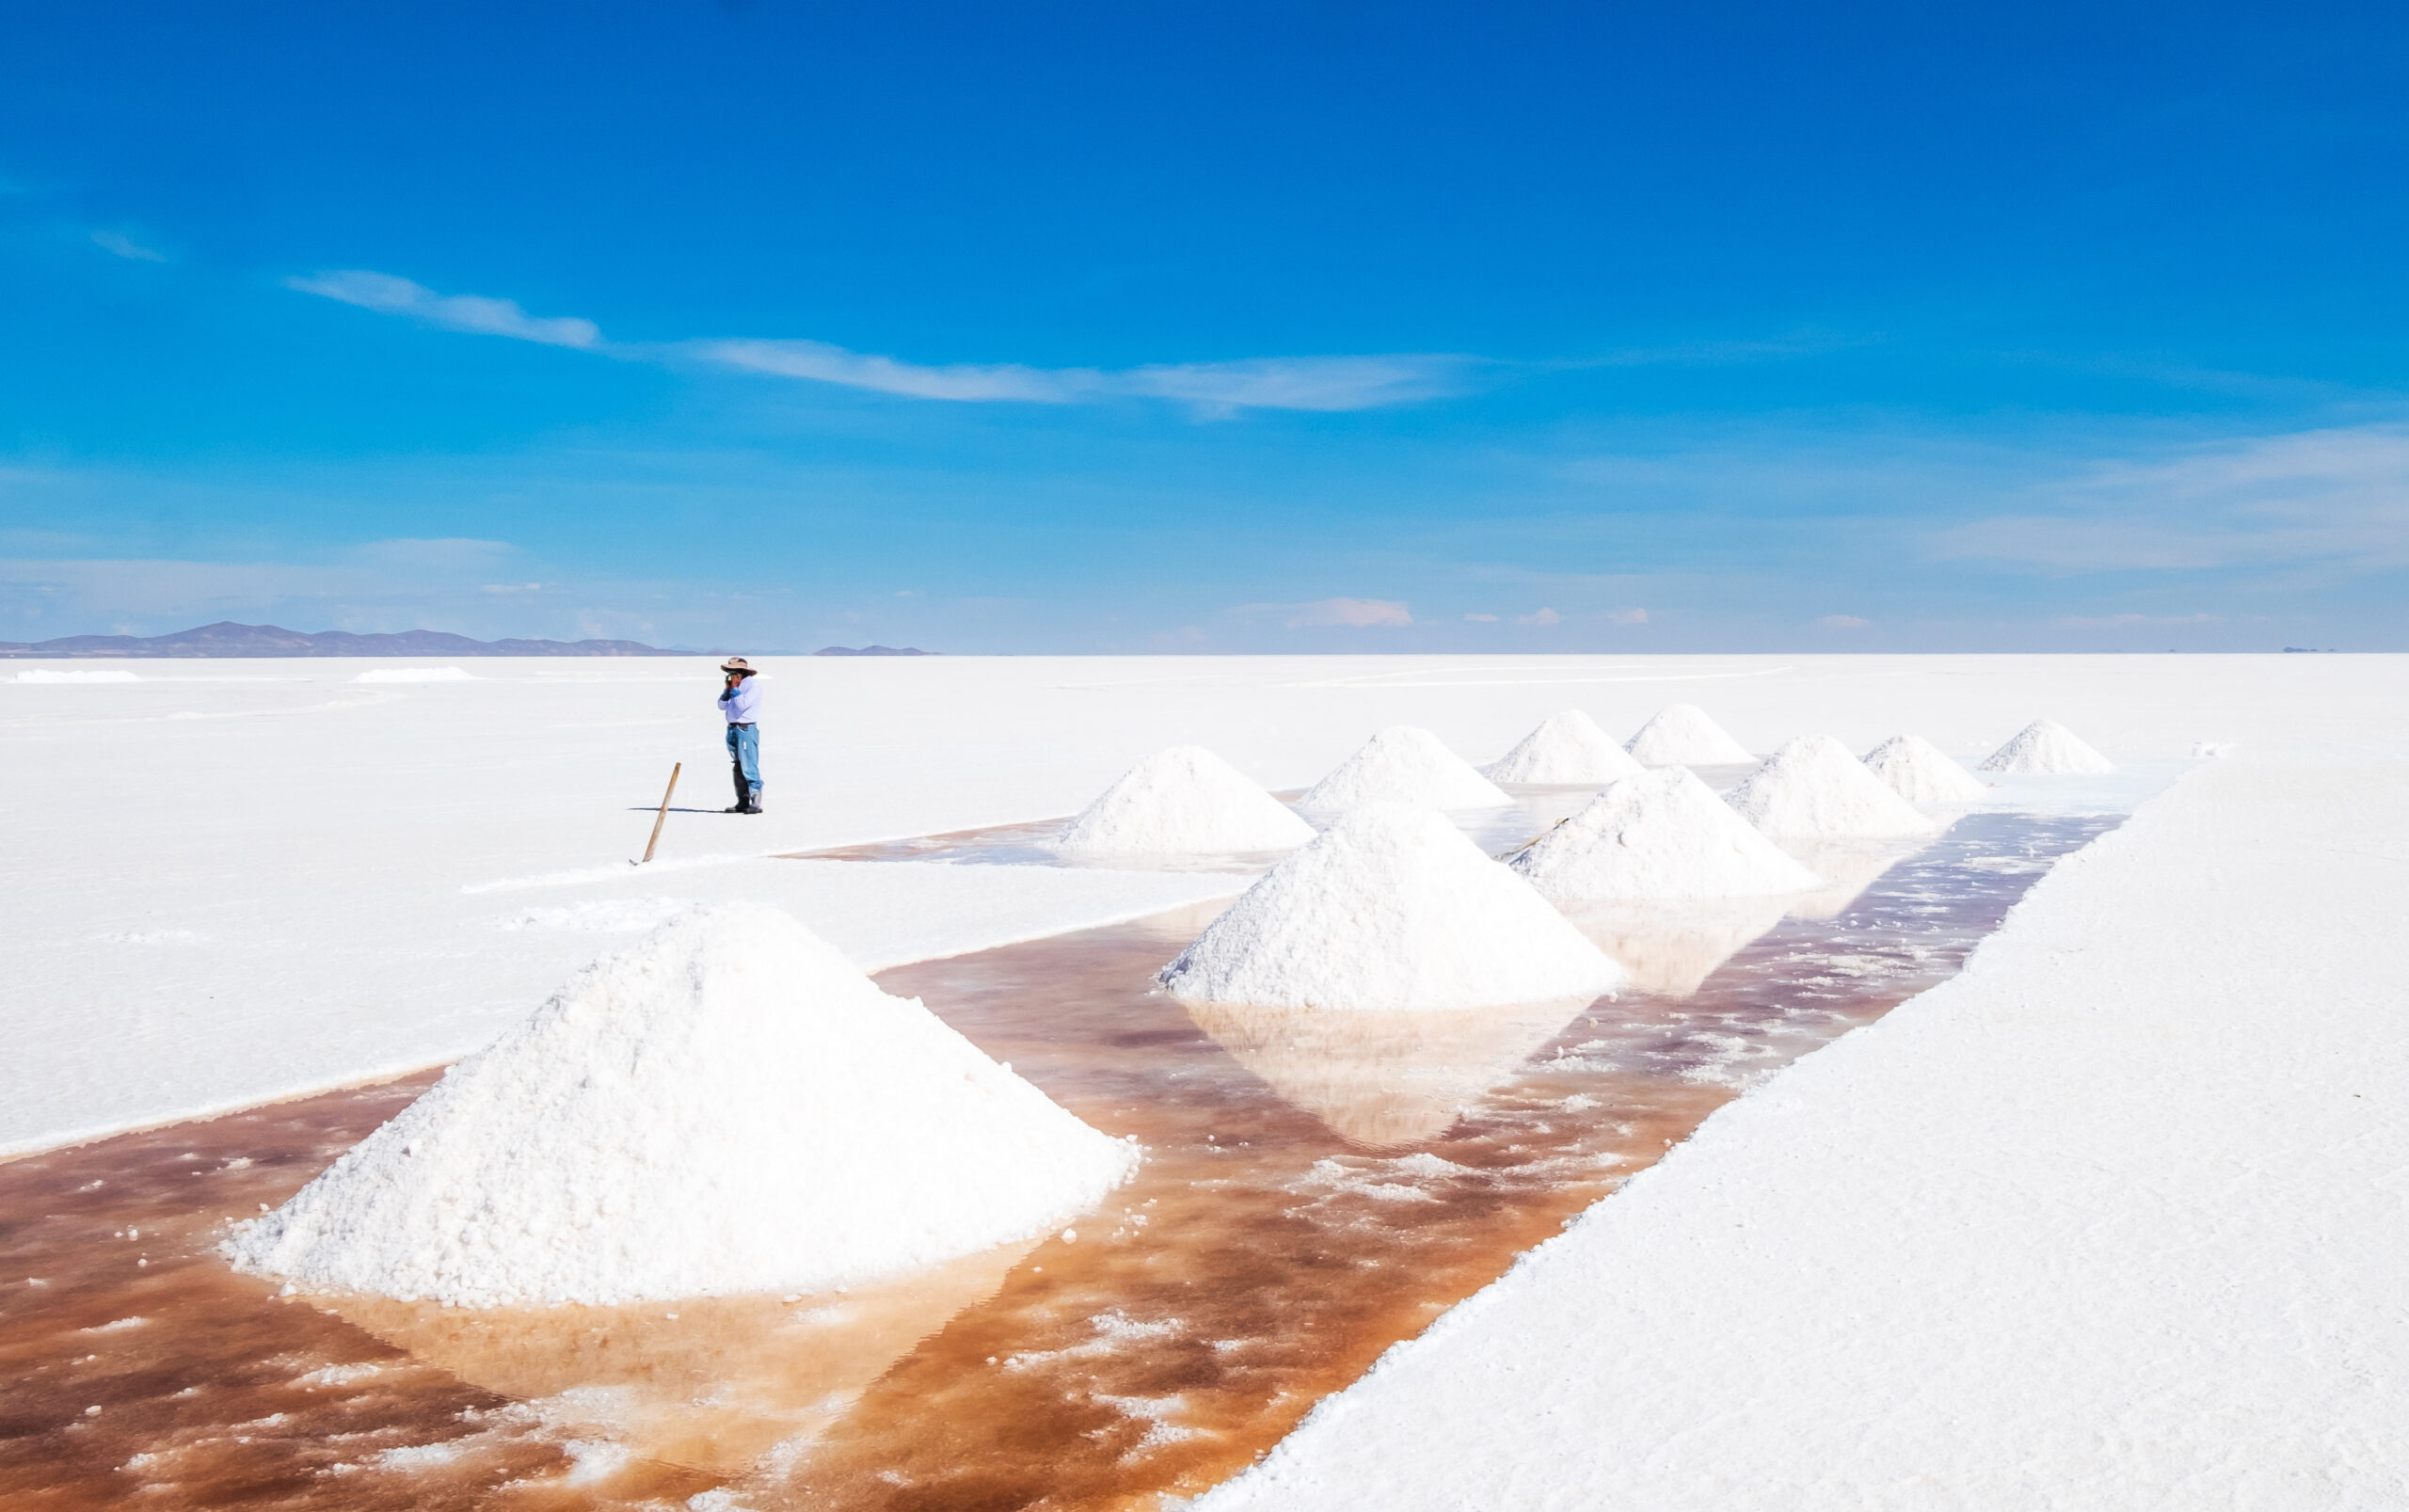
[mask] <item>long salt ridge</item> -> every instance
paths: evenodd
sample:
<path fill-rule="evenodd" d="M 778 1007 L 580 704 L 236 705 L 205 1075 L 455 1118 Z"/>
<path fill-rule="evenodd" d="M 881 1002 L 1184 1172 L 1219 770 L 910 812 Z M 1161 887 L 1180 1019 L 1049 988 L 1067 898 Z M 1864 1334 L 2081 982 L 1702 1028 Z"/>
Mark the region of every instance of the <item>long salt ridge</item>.
<path fill-rule="evenodd" d="M 1056 1228 L 1091 1208 L 1136 1170 L 1140 1151 L 1084 1124 L 913 1001 L 888 997 L 838 952 L 780 910 L 749 902 L 699 910 L 579 973 L 550 1002 L 368 1137 L 273 1214 L 240 1226 L 224 1248 L 236 1265 L 310 1287 L 476 1307 L 620 1302 L 773 1290 L 811 1291 L 886 1278 Z"/>

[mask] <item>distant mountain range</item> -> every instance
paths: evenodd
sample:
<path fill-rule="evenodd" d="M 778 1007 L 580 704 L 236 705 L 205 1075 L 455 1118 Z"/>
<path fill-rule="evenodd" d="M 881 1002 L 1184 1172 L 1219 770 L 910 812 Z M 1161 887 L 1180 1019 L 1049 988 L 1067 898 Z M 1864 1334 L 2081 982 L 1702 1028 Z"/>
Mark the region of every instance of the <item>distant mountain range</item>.
<path fill-rule="evenodd" d="M 31 643 L 0 642 L 0 657 L 14 658 L 468 657 L 630 657 L 718 655 L 722 652 L 663 649 L 627 640 L 594 639 L 567 642 L 540 639 L 508 639 L 487 642 L 450 633 L 420 629 L 393 633 L 297 632 L 277 627 L 222 622 L 160 636 L 81 635 Z M 828 656 L 918 656 L 937 653 L 874 645 L 858 649 L 831 646 L 814 654 Z"/>

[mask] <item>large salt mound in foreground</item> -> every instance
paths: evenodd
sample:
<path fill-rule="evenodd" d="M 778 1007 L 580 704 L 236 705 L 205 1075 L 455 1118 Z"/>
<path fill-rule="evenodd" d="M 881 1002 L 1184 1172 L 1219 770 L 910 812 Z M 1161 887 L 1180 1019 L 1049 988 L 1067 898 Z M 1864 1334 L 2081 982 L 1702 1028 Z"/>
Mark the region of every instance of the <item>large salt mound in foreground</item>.
<path fill-rule="evenodd" d="M 1683 767 L 1669 767 L 1611 784 L 1596 800 L 1517 855 L 1510 864 L 1541 896 L 1559 901 L 1744 897 L 1805 892 L 1822 885 L 1822 879 L 1774 845 Z"/>
<path fill-rule="evenodd" d="M 2004 774 L 2096 774 L 2112 772 L 2116 769 L 2107 758 L 2056 722 L 2042 718 L 2033 723 L 1978 765 L 1981 772 Z"/>
<path fill-rule="evenodd" d="M 582 971 L 532 1017 L 466 1061 L 271 1215 L 239 1227 L 225 1248 L 237 1265 L 305 1285 L 474 1307 L 630 1301 L 771 1290 L 806 1292 L 888 1277 L 1052 1229 L 1091 1208 L 1135 1170 L 1137 1148 L 1091 1129 L 920 1007 L 885 995 L 833 948 L 777 909 L 741 903 L 696 912 Z"/>
<path fill-rule="evenodd" d="M 1568 710 L 1546 719 L 1501 759 L 1482 770 L 1492 781 L 1540 785 L 1571 785 L 1610 782 L 1635 774 L 1645 769 L 1582 710 Z"/>
<path fill-rule="evenodd" d="M 1629 754 L 1645 767 L 1668 766 L 1731 765 L 1750 762 L 1756 758 L 1695 705 L 1676 704 L 1662 709 L 1635 735 L 1628 747 Z"/>
<path fill-rule="evenodd" d="M 1905 799 L 1913 804 L 1945 804 L 1979 801 L 1987 793 L 1986 786 L 1930 741 L 1910 734 L 1892 737 L 1863 757 L 1864 765 Z"/>
<path fill-rule="evenodd" d="M 1349 811 L 1302 851 L 1278 865 L 1208 927 L 1157 979 L 1180 1001 L 1348 1010 L 1443 1010 L 1599 996 L 1619 985 L 1624 973 L 1513 872 L 1492 860 L 1440 814 L 1405 804 L 1374 804 Z"/>
<path fill-rule="evenodd" d="M 1069 825 L 1055 844 L 1062 851 L 1079 854 L 1164 854 L 1285 851 L 1309 842 L 1314 829 L 1224 759 L 1199 746 L 1178 746 L 1145 756 L 1101 795 Z"/>
<path fill-rule="evenodd" d="M 1460 809 L 1502 806 L 1513 803 L 1509 797 L 1427 730 L 1410 725 L 1382 729 L 1299 799 L 1299 807 L 1322 814 L 1344 811 L 1370 802 L 1395 802 L 1443 809 Z"/>
<path fill-rule="evenodd" d="M 1837 740 L 1827 736 L 1802 736 L 1786 743 L 1726 796 L 1731 806 L 1766 835 L 1801 837 L 1834 836 L 1891 837 L 1929 835 L 1937 826 L 1876 776 Z"/>

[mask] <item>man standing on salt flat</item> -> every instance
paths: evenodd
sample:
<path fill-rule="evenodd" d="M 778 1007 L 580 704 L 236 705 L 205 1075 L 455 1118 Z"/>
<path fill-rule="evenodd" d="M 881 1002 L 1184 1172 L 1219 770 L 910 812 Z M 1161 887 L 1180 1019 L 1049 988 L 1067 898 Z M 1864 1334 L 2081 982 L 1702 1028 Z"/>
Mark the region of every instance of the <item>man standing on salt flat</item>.
<path fill-rule="evenodd" d="M 732 760 L 732 778 L 738 802 L 724 812 L 759 815 L 762 785 L 759 773 L 757 713 L 760 694 L 753 683 L 756 674 L 744 658 L 732 656 L 721 666 L 726 680 L 717 701 L 726 721 L 726 745 Z"/>

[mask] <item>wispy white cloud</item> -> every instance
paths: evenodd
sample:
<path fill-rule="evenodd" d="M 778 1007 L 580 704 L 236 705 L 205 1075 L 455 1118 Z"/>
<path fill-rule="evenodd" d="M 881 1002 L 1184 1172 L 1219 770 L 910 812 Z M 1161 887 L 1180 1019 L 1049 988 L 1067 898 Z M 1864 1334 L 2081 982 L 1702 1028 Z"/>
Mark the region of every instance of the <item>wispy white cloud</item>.
<path fill-rule="evenodd" d="M 1348 597 L 1333 597 L 1301 604 L 1256 603 L 1238 606 L 1230 613 L 1240 619 L 1278 618 L 1285 628 L 1401 628 L 1415 624 L 1405 602 Z"/>
<path fill-rule="evenodd" d="M 2122 570 L 2187 570 L 2325 559 L 2348 559 L 2361 566 L 2390 567 L 2409 564 L 2409 427 L 2373 424 L 2224 442 L 2143 461 L 2118 460 L 2097 464 L 2066 480 L 2027 489 L 2016 501 L 2027 507 L 1986 517 L 1934 534 L 1926 543 L 1930 554 L 1944 559 L 1983 559 L 2070 573 Z"/>
<path fill-rule="evenodd" d="M 1649 623 L 1649 613 L 1645 608 L 1632 607 L 1609 612 L 1605 616 L 1610 623 L 1619 626 L 1635 626 Z"/>
<path fill-rule="evenodd" d="M 1816 623 L 1825 629 L 1858 629 L 1870 628 L 1872 621 L 1863 617 L 1843 613 L 1822 615 Z"/>
<path fill-rule="evenodd" d="M 1439 397 L 1460 390 L 1472 360 L 1444 355 L 1281 358 L 1228 362 L 1153 365 L 1123 370 L 1081 368 L 1044 369 L 1016 364 L 923 365 L 811 341 L 725 340 L 693 343 L 690 350 L 706 360 L 742 370 L 916 398 L 959 402 L 1095 403 L 1119 398 L 1153 398 L 1187 404 L 1204 412 L 1224 414 L 1257 408 L 1332 412 L 1357 410 Z"/>
<path fill-rule="evenodd" d="M 164 253 L 136 242 L 131 238 L 118 231 L 104 229 L 91 231 L 89 237 L 93 244 L 118 257 L 127 260 L 164 263 L 168 259 Z"/>
<path fill-rule="evenodd" d="M 579 317 L 537 317 L 529 315 L 513 300 L 468 294 L 444 295 L 403 277 L 365 270 L 338 270 L 284 279 L 285 287 L 383 313 L 405 315 L 449 330 L 492 335 L 558 346 L 593 350 L 601 344 L 601 334 L 595 323 Z"/>
<path fill-rule="evenodd" d="M 1522 626 L 1543 628 L 1555 626 L 1561 624 L 1561 616 L 1554 608 L 1542 607 L 1529 614 L 1517 616 L 1515 622 Z"/>

